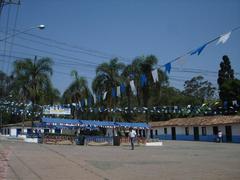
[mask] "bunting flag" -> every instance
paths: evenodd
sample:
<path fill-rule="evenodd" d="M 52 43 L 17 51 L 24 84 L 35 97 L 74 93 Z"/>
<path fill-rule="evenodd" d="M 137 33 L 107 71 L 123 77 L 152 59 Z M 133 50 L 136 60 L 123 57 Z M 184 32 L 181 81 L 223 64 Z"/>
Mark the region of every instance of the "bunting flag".
<path fill-rule="evenodd" d="M 191 52 L 191 55 L 197 54 L 200 55 L 200 54 L 207 45 L 207 43 L 197 49 Z"/>
<path fill-rule="evenodd" d="M 159 81 L 158 76 L 158 69 L 156 69 L 151 72 L 152 74 L 153 79 L 154 83 L 158 82 Z"/>
<path fill-rule="evenodd" d="M 171 63 L 167 63 L 166 65 L 165 63 L 165 71 L 170 74 L 171 68 Z"/>
<path fill-rule="evenodd" d="M 124 84 L 123 82 L 120 86 L 120 91 L 123 95 L 124 92 L 125 94 L 126 88 Z"/>
<path fill-rule="evenodd" d="M 120 86 L 117 86 L 117 97 L 121 97 Z"/>
<path fill-rule="evenodd" d="M 130 79 L 133 79 L 134 77 L 134 73 L 130 73 L 129 76 Z"/>
<path fill-rule="evenodd" d="M 107 95 L 107 91 L 105 91 L 103 95 L 103 100 L 105 100 Z"/>
<path fill-rule="evenodd" d="M 223 106 L 226 110 L 228 106 L 228 102 L 226 101 L 223 102 Z"/>
<path fill-rule="evenodd" d="M 223 44 L 230 38 L 231 32 L 231 31 L 227 33 L 220 36 L 218 42 L 216 43 L 217 45 L 221 43 Z"/>
<path fill-rule="evenodd" d="M 131 80 L 130 82 L 130 86 L 133 93 L 133 95 L 135 95 L 136 97 L 137 93 L 136 88 L 134 84 L 134 80 Z"/>
<path fill-rule="evenodd" d="M 116 95 L 116 91 L 114 86 L 112 89 L 112 97 L 114 97 L 115 99 Z"/>
<path fill-rule="evenodd" d="M 84 107 L 85 106 L 84 101 L 82 98 L 81 103 L 81 107 Z"/>
<path fill-rule="evenodd" d="M 97 98 L 98 102 L 102 101 L 101 100 L 101 95 L 98 95 Z"/>
<path fill-rule="evenodd" d="M 237 100 L 233 100 L 232 102 L 233 106 L 238 106 Z"/>
<path fill-rule="evenodd" d="M 94 94 L 93 96 L 94 104 L 96 104 L 96 95 Z"/>
<path fill-rule="evenodd" d="M 92 98 L 90 96 L 88 99 L 88 105 L 91 106 L 92 104 Z"/>
<path fill-rule="evenodd" d="M 140 79 L 140 83 L 141 87 L 143 87 L 147 85 L 147 78 L 145 74 L 141 74 Z"/>

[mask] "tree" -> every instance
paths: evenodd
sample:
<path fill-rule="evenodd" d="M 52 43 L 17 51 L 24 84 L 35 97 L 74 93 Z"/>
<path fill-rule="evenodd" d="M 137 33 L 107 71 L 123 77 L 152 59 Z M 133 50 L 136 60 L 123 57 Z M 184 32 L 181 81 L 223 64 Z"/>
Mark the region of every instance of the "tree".
<path fill-rule="evenodd" d="M 46 90 L 49 85 L 50 79 L 51 74 L 52 76 L 52 67 L 53 61 L 49 58 L 44 58 L 38 59 L 35 56 L 34 60 L 30 59 L 28 59 L 18 60 L 14 62 L 14 68 L 13 73 L 14 81 L 13 92 L 15 92 L 15 96 L 20 99 L 22 98 L 27 101 L 31 101 L 33 108 L 32 119 L 32 127 L 33 125 L 33 121 L 35 114 L 37 110 L 37 104 L 38 104 L 42 101 L 43 95 L 42 97 L 43 92 L 48 93 Z"/>
<path fill-rule="evenodd" d="M 83 99 L 87 98 L 92 95 L 91 94 L 90 91 L 88 87 L 88 83 L 86 79 L 83 77 L 79 76 L 77 71 L 76 70 L 72 70 L 71 75 L 74 79 L 74 80 L 70 85 L 64 92 L 63 95 L 63 101 L 64 103 L 68 103 L 72 104 L 73 103 L 77 103 L 77 104 Z M 77 118 L 77 111 L 75 108 L 73 115 L 74 113 L 74 118 Z"/>
<path fill-rule="evenodd" d="M 93 92 L 97 95 L 101 95 L 104 91 L 111 92 L 107 94 L 107 103 L 106 105 L 111 108 L 116 104 L 116 98 L 111 97 L 112 88 L 114 88 L 120 85 L 121 80 L 121 76 L 120 75 L 122 72 L 125 66 L 123 63 L 118 62 L 118 60 L 119 59 L 116 58 L 112 59 L 108 62 L 103 63 L 99 65 L 96 69 L 96 76 L 93 81 L 92 84 L 92 88 Z"/>
<path fill-rule="evenodd" d="M 228 99 L 230 99 L 229 94 L 228 92 L 223 90 L 223 85 L 226 81 L 233 80 L 234 78 L 234 71 L 231 67 L 231 64 L 229 59 L 228 56 L 224 55 L 222 59 L 224 60 L 220 63 L 220 69 L 218 73 L 218 78 L 217 82 L 218 80 L 219 90 L 219 96 L 222 101 L 224 101 Z"/>
<path fill-rule="evenodd" d="M 135 58 L 132 63 L 125 68 L 122 75 L 127 83 L 127 88 L 128 106 L 130 109 L 130 102 L 132 106 L 137 105 L 138 107 L 145 106 L 143 107 L 148 107 L 154 105 L 158 105 L 160 101 L 160 91 L 161 87 L 168 84 L 168 78 L 166 74 L 158 68 L 158 76 L 159 82 L 153 84 L 153 80 L 151 72 L 156 66 L 158 61 L 156 57 L 154 55 L 150 55 L 145 57 L 143 56 Z M 130 98 L 130 91 L 129 80 L 131 80 L 134 79 L 134 82 L 137 90 L 137 94 L 136 98 L 134 97 Z M 144 74 L 145 75 L 147 79 L 147 83 L 142 87 L 140 86 L 141 82 L 140 76 Z M 148 111 L 146 114 L 146 121 L 148 121 Z M 130 111 L 129 113 L 129 118 L 130 116 Z"/>
<path fill-rule="evenodd" d="M 225 94 L 226 96 L 225 98 L 224 96 L 224 101 L 229 101 L 227 102 L 232 103 L 232 101 L 236 100 L 240 101 L 240 80 L 236 79 L 232 80 L 229 80 L 224 82 L 221 87 L 222 94 Z"/>
<path fill-rule="evenodd" d="M 214 87 L 213 86 L 211 82 L 205 81 L 204 82 L 204 78 L 201 76 L 196 76 L 198 77 L 194 77 L 190 80 L 185 81 L 184 85 L 184 89 L 183 93 L 188 96 L 192 97 L 194 99 L 193 103 L 194 102 L 198 104 L 202 103 L 206 100 L 211 99 L 215 96 L 214 95 L 216 88 Z"/>
<path fill-rule="evenodd" d="M 9 94 L 11 85 L 12 84 L 12 80 L 13 80 L 12 76 L 9 76 L 4 73 L 5 72 L 0 71 L 0 97 L 5 97 Z"/>

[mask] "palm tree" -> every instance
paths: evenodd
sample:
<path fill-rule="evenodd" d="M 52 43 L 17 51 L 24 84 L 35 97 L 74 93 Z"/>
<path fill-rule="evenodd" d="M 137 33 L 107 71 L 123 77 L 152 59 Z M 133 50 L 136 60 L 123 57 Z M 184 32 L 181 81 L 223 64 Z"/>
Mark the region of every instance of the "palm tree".
<path fill-rule="evenodd" d="M 11 85 L 12 83 L 12 76 L 9 76 L 2 71 L 0 71 L 0 97 L 6 97 L 7 95 L 8 93 L 9 95 Z"/>
<path fill-rule="evenodd" d="M 49 58 L 43 58 L 39 59 L 35 56 L 34 60 L 30 59 L 28 59 L 18 60 L 14 62 L 14 68 L 13 72 L 14 82 L 14 88 L 13 90 L 17 95 L 19 91 L 19 97 L 23 98 L 27 101 L 31 101 L 33 109 L 32 118 L 32 127 L 33 125 L 34 114 L 37 109 L 37 103 L 38 105 L 41 101 L 43 93 L 44 91 L 47 95 L 48 92 L 46 91 L 50 81 L 50 77 L 52 74 L 52 69 L 53 61 Z"/>
<path fill-rule="evenodd" d="M 106 62 L 99 65 L 96 70 L 96 76 L 92 83 L 92 89 L 95 94 L 100 94 L 104 92 L 105 91 L 111 92 L 113 87 L 114 88 L 118 86 L 119 85 L 120 85 L 121 80 L 121 76 L 120 75 L 125 66 L 123 63 L 118 62 L 118 59 L 116 58 L 109 60 L 109 63 Z M 107 98 L 107 103 L 108 107 L 112 108 L 114 105 L 114 101 L 112 97 L 111 98 L 111 93 L 108 93 Z"/>
<path fill-rule="evenodd" d="M 160 90 L 159 90 L 161 86 L 167 84 L 167 77 L 165 73 L 159 69 L 158 70 L 159 82 L 155 84 L 154 85 L 151 72 L 155 67 L 156 69 L 157 63 L 158 61 L 156 57 L 152 55 L 151 55 L 144 57 L 145 56 L 138 57 L 133 60 L 132 64 L 128 65 L 124 70 L 122 75 L 125 79 L 126 82 L 129 82 L 129 78 L 130 80 L 132 75 L 135 82 L 138 96 L 137 94 L 136 101 L 137 99 L 137 105 L 140 106 L 148 107 L 150 101 L 152 106 L 152 104 L 157 104 L 158 100 L 160 96 Z M 140 87 L 140 75 L 143 74 L 147 77 L 147 83 L 144 87 Z M 130 96 L 130 88 L 128 84 L 128 90 L 127 94 L 128 98 L 128 104 L 129 108 L 127 109 L 130 109 L 130 101 L 131 103 Z M 146 121 L 148 121 L 148 113 L 146 113 Z"/>
<path fill-rule="evenodd" d="M 92 95 L 88 87 L 88 83 L 86 79 L 83 77 L 79 76 L 77 71 L 75 70 L 74 69 L 71 73 L 71 76 L 74 77 L 74 80 L 66 90 L 64 91 L 63 95 L 62 99 L 63 98 L 64 103 L 70 104 L 73 103 L 79 103 L 81 99 L 86 98 L 87 98 Z M 77 112 L 75 108 L 74 113 L 74 118 L 77 118 Z"/>
<path fill-rule="evenodd" d="M 41 104 L 48 104 L 53 105 L 59 103 L 60 103 L 61 95 L 58 89 L 54 88 L 51 81 L 49 81 L 46 87 L 46 90 L 42 92 L 42 98 L 43 96 Z"/>

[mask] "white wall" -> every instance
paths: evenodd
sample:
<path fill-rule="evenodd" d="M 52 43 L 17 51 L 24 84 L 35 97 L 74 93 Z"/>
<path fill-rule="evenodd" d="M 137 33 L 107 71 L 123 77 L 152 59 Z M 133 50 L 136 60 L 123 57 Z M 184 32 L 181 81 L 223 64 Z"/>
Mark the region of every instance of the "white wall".
<path fill-rule="evenodd" d="M 202 127 L 206 127 L 206 131 L 207 135 L 213 135 L 213 126 L 217 126 L 218 128 L 218 130 L 222 131 L 223 135 L 227 134 L 226 133 L 225 128 L 225 126 L 231 126 L 232 128 L 232 135 L 240 135 L 240 124 L 230 124 L 228 125 L 221 125 L 205 126 L 198 126 L 199 128 L 199 135 L 202 135 Z M 198 127 L 196 126 L 182 126 L 184 127 L 172 126 L 176 128 L 176 135 L 181 134 L 185 135 L 185 127 L 189 127 L 189 135 L 193 135 L 193 127 Z M 167 134 L 170 135 L 171 135 L 171 127 L 154 127 L 152 128 L 153 132 L 153 135 L 155 135 L 155 131 L 157 128 L 158 132 L 158 135 L 163 135 L 164 133 L 164 128 L 167 128 Z"/>
<path fill-rule="evenodd" d="M 10 128 L 10 136 L 17 136 L 17 132 L 16 128 Z"/>
<path fill-rule="evenodd" d="M 240 124 L 234 124 L 236 125 L 232 125 L 232 135 L 236 135 L 234 136 L 238 135 L 239 137 L 240 133 Z"/>

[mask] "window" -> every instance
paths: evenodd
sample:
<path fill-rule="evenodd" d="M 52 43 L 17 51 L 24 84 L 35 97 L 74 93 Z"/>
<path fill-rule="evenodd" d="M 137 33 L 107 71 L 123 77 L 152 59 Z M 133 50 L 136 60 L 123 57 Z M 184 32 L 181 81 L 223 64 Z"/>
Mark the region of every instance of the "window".
<path fill-rule="evenodd" d="M 156 137 L 158 134 L 158 130 L 156 128 L 155 133 Z"/>
<path fill-rule="evenodd" d="M 164 128 L 164 134 L 167 134 L 167 128 Z"/>
<path fill-rule="evenodd" d="M 185 127 L 185 135 L 187 135 L 188 137 L 189 133 L 189 127 Z"/>
<path fill-rule="evenodd" d="M 202 127 L 202 136 L 206 136 L 207 132 L 206 131 L 206 127 Z"/>

